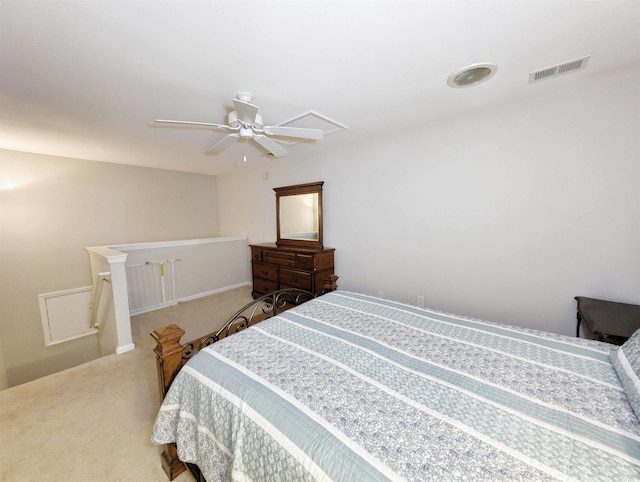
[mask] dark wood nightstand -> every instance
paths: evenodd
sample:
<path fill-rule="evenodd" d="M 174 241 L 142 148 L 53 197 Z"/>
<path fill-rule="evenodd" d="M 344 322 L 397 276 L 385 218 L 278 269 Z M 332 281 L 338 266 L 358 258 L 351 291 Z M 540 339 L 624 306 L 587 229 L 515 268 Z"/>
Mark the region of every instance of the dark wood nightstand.
<path fill-rule="evenodd" d="M 577 319 L 576 336 L 579 337 L 579 329 L 582 322 L 588 330 L 584 330 L 586 337 L 618 345 L 622 345 L 636 330 L 640 329 L 640 306 L 635 305 L 576 296 L 577 304 Z"/>

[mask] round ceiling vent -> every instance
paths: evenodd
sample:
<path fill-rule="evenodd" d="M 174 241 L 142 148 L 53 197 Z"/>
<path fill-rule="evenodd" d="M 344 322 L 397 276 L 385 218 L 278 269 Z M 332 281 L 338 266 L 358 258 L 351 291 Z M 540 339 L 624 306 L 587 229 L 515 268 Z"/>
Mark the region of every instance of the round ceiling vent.
<path fill-rule="evenodd" d="M 489 63 L 477 63 L 466 67 L 452 74 L 448 77 L 447 84 L 454 88 L 458 88 L 474 86 L 487 80 L 495 74 L 498 68 L 497 64 Z"/>

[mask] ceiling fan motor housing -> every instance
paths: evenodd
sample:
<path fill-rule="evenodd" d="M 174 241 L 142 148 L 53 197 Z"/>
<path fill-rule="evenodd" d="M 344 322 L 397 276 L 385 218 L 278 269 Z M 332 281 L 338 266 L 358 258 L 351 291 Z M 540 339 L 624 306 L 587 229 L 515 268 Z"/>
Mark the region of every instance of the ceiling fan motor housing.
<path fill-rule="evenodd" d="M 238 116 L 237 111 L 231 111 L 227 116 L 228 125 L 233 128 L 236 128 L 241 125 Z M 255 129 L 261 129 L 264 127 L 263 120 L 262 116 L 260 114 L 256 114 L 255 119 L 252 125 Z"/>

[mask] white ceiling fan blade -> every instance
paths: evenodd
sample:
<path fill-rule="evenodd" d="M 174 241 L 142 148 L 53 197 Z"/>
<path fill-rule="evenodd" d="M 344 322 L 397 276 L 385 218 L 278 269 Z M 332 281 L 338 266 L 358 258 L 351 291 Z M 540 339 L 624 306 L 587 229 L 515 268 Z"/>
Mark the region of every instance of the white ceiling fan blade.
<path fill-rule="evenodd" d="M 276 142 L 269 138 L 260 134 L 256 134 L 253 138 L 256 142 L 266 149 L 276 157 L 281 157 L 287 154 L 286 150 Z"/>
<path fill-rule="evenodd" d="M 155 122 L 160 123 L 184 124 L 187 125 L 196 125 L 207 126 L 216 128 L 221 129 L 234 129 L 231 127 L 226 125 L 220 124 L 200 122 L 189 121 L 171 120 L 160 119 L 156 119 Z"/>
<path fill-rule="evenodd" d="M 208 149 L 209 152 L 218 153 L 222 152 L 226 148 L 237 140 L 241 136 L 238 134 L 229 134 L 216 143 L 212 147 Z"/>
<path fill-rule="evenodd" d="M 265 126 L 263 129 L 265 133 L 272 135 L 309 139 L 322 140 L 324 136 L 324 133 L 322 129 L 303 128 L 283 126 Z"/>
<path fill-rule="evenodd" d="M 248 102 L 242 101 L 235 98 L 233 101 L 239 120 L 244 123 L 253 124 L 255 120 L 258 111 L 258 107 Z"/>

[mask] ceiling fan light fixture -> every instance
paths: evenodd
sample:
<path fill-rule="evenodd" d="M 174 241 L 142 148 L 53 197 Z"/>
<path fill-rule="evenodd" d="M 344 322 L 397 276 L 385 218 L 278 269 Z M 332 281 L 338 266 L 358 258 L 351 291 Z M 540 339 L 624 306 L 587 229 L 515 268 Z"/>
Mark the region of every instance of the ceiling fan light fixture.
<path fill-rule="evenodd" d="M 477 85 L 489 79 L 496 73 L 498 66 L 493 63 L 476 63 L 459 70 L 455 72 L 448 77 L 447 83 L 450 87 L 457 88 L 469 87 Z"/>

